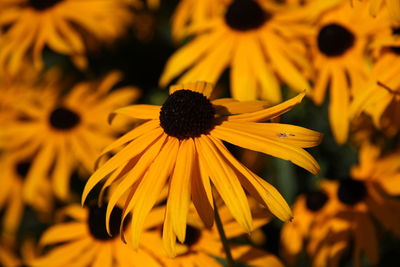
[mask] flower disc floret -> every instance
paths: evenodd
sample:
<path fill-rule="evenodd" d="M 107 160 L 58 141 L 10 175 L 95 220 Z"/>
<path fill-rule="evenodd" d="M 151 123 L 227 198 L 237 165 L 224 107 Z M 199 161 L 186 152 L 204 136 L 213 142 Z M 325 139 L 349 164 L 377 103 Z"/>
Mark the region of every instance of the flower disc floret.
<path fill-rule="evenodd" d="M 110 221 L 110 231 L 111 237 L 107 232 L 105 223 L 106 213 L 106 206 L 99 207 L 97 206 L 92 206 L 89 210 L 89 214 L 88 223 L 90 234 L 95 238 L 99 240 L 110 240 L 114 238 L 119 234 L 122 215 L 122 211 L 119 207 L 115 207 L 111 214 Z"/>
<path fill-rule="evenodd" d="M 328 197 L 326 193 L 322 191 L 313 191 L 306 194 L 306 207 L 311 211 L 315 212 L 321 210 L 325 205 L 329 198 Z"/>
<path fill-rule="evenodd" d="M 235 0 L 229 6 L 225 14 L 225 21 L 228 26 L 235 30 L 242 31 L 247 31 L 259 28 L 269 19 L 271 15 L 264 11 L 262 7 L 255 1 L 251 0 Z"/>
<path fill-rule="evenodd" d="M 354 34 L 344 27 L 338 24 L 333 23 L 323 26 L 318 34 L 317 41 L 319 50 L 324 54 L 329 57 L 341 56 L 343 54 L 350 48 L 353 46 L 355 39 Z"/>
<path fill-rule="evenodd" d="M 366 187 L 365 186 L 363 182 L 357 180 L 351 179 L 345 179 L 340 181 L 340 184 L 338 190 L 338 197 L 341 202 L 348 205 L 352 206 L 362 201 L 365 197 L 367 193 Z"/>
<path fill-rule="evenodd" d="M 67 108 L 63 107 L 58 107 L 53 110 L 50 114 L 49 118 L 49 122 L 52 127 L 59 130 L 69 130 L 73 128 L 79 124 L 80 120 L 81 120 L 79 115 L 75 112 Z"/>
<path fill-rule="evenodd" d="M 36 10 L 43 11 L 41 10 L 45 10 L 54 6 L 63 0 L 29 0 L 29 6 L 30 6 Z"/>
<path fill-rule="evenodd" d="M 166 133 L 181 140 L 188 138 L 198 137 L 202 134 L 208 133 L 213 127 L 215 112 L 211 102 L 203 94 L 189 90 L 179 90 L 170 95 L 162 107 L 160 113 L 160 124 Z"/>

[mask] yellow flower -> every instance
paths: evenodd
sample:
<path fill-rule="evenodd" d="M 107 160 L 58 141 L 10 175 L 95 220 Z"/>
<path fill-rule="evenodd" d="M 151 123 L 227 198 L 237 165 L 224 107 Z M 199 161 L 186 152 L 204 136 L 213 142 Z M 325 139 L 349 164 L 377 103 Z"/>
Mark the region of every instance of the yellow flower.
<path fill-rule="evenodd" d="M 293 220 L 285 224 L 281 232 L 281 242 L 283 250 L 283 255 L 289 264 L 294 264 L 297 257 L 303 249 L 303 245 L 310 235 L 310 232 L 315 225 L 324 224 L 331 219 L 331 215 L 335 213 L 338 205 L 334 201 L 330 201 L 335 198 L 335 183 L 327 180 L 322 181 L 318 190 L 314 190 L 298 196 L 293 206 Z"/>
<path fill-rule="evenodd" d="M 0 35 L 0 72 L 12 75 L 16 75 L 24 61 L 28 60 L 34 63 L 37 68 L 43 67 L 42 52 L 45 46 L 61 54 L 72 56 L 76 65 L 82 68 L 87 68 L 86 54 L 88 49 L 88 41 L 94 39 L 103 43 L 108 43 L 124 33 L 126 26 L 131 20 L 132 15 L 121 0 L 76 1 L 72 0 L 8 0 L 0 2 L 0 29 L 8 29 Z"/>
<path fill-rule="evenodd" d="M 393 153 L 382 157 L 378 148 L 368 144 L 364 144 L 360 152 L 360 164 L 352 168 L 351 178 L 342 179 L 338 182 L 332 181 L 324 181 L 320 186 L 326 197 L 317 199 L 323 199 L 324 205 L 312 217 L 309 211 L 305 212 L 304 208 L 309 206 L 307 202 L 299 198 L 294 207 L 294 223 L 289 223 L 282 229 L 282 241 L 289 261 L 301 250 L 303 241 L 308 240 L 307 251 L 312 258 L 315 266 L 337 266 L 343 253 L 350 248 L 349 244 L 354 242 L 353 257 L 356 266 L 359 266 L 361 254 L 364 253 L 370 265 L 377 265 L 379 258 L 378 237 L 374 219 L 380 223 L 383 228 L 400 237 L 400 201 L 392 196 L 400 195 L 399 185 L 400 181 L 400 153 Z"/>
<path fill-rule="evenodd" d="M 288 16 L 286 6 L 282 4 L 277 4 L 272 1 L 242 0 L 234 0 L 224 7 L 224 12 L 213 18 L 191 26 L 189 33 L 194 33 L 194 39 L 177 51 L 168 61 L 160 80 L 160 84 L 163 88 L 173 79 L 187 70 L 179 80 L 179 82 L 190 82 L 194 80 L 202 80 L 215 83 L 226 68 L 230 68 L 231 93 L 234 98 L 240 100 L 254 100 L 260 98 L 265 99 L 273 103 L 281 102 L 280 79 L 291 87 L 298 91 L 303 91 L 310 88 L 309 84 L 303 73 L 311 70 L 310 65 L 305 57 L 305 46 L 297 36 L 311 32 L 311 26 L 301 23 L 302 19 L 292 17 L 293 11 Z"/>
<path fill-rule="evenodd" d="M 369 17 L 366 8 L 360 4 L 355 4 L 352 8 L 347 2 L 342 4 L 335 7 L 324 13 L 317 26 L 318 30 L 317 34 L 313 37 L 311 45 L 313 58 L 313 63 L 316 70 L 315 82 L 312 96 L 315 102 L 320 105 L 323 101 L 328 87 L 330 100 L 329 105 L 329 119 L 335 140 L 340 144 L 346 143 L 349 129 L 349 106 L 351 97 L 361 91 L 368 76 L 367 60 L 364 53 L 368 41 L 372 34 L 379 31 L 388 25 L 379 20 Z"/>
<path fill-rule="evenodd" d="M 116 110 L 113 115 L 124 114 L 131 117 L 148 121 L 132 130 L 105 149 L 103 155 L 125 144 L 125 147 L 94 172 L 86 184 L 82 197 L 82 204 L 94 186 L 103 180 L 107 180 L 102 190 L 113 184 L 120 183 L 111 195 L 108 207 L 108 213 L 126 191 L 130 191 L 124 211 L 124 217 L 132 212 L 132 238 L 134 247 L 138 246 L 144 220 L 152 208 L 165 184 L 169 184 L 169 189 L 164 230 L 169 232 L 167 243 L 174 244 L 175 234 L 182 243 L 185 239 L 186 219 L 191 198 L 206 226 L 211 226 L 214 219 L 212 190 L 210 180 L 239 224 L 249 232 L 253 229 L 251 215 L 244 189 L 264 205 L 281 220 L 285 221 L 291 219 L 291 212 L 284 199 L 274 187 L 250 171 L 233 157 L 223 144 L 221 140 L 249 149 L 258 151 L 293 162 L 315 174 L 319 171 L 319 164 L 302 148 L 317 146 L 321 140 L 321 134 L 301 127 L 276 123 L 260 123 L 274 118 L 286 112 L 299 103 L 305 94 L 301 94 L 279 105 L 267 108 L 262 101 L 239 102 L 230 98 L 208 100 L 213 89 L 211 84 L 202 82 L 171 86 L 169 97 L 162 106 L 144 105 L 134 105 Z"/>
<path fill-rule="evenodd" d="M 93 206 L 89 208 L 83 208 L 78 205 L 69 205 L 61 213 L 73 220 L 58 223 L 46 230 L 40 240 L 40 246 L 52 246 L 52 248 L 45 254 L 29 262 L 29 266 L 41 267 L 81 266 L 106 267 L 119 266 L 123 267 L 128 266 L 161 266 L 156 260 L 145 252 L 141 250 L 136 251 L 132 250 L 120 240 L 119 235 L 122 210 L 116 206 L 111 215 L 111 231 L 112 237 L 108 235 L 103 222 L 105 219 L 105 207 L 101 207 Z"/>
<path fill-rule="evenodd" d="M 113 109 L 129 103 L 138 96 L 138 89 L 127 88 L 110 92 L 109 91 L 121 78 L 118 73 L 112 73 L 99 82 L 82 82 L 73 87 L 67 95 L 61 94 L 63 89 L 53 72 L 49 72 L 44 82 L 37 84 L 33 81 L 25 85 L 26 98 L 14 99 L 18 113 L 13 120 L 8 120 L 1 125 L 0 140 L 0 148 L 10 151 L 21 151 L 20 156 L 31 163 L 25 182 L 23 196 L 28 203 L 34 203 L 37 193 L 41 191 L 46 179 L 51 179 L 52 190 L 56 196 L 63 200 L 69 197 L 69 182 L 71 173 L 79 168 L 87 173 L 92 171 L 97 154 L 109 143 L 113 141 L 117 133 L 116 131 L 107 127 L 107 116 Z"/>
<path fill-rule="evenodd" d="M 5 267 L 16 267 L 21 266 L 21 262 L 13 253 L 10 249 L 1 242 L 0 245 L 0 263 Z"/>

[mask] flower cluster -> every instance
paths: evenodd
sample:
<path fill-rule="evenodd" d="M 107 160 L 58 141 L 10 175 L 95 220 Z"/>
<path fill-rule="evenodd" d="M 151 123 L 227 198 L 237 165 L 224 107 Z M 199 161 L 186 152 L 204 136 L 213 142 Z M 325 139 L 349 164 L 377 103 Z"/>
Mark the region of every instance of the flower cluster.
<path fill-rule="evenodd" d="M 0 0 L 0 266 L 11 267 L 23 266 L 46 267 L 70 266 L 117 267 L 142 266 L 322 266 L 395 266 L 400 232 L 400 0 L 187 0 L 171 1 L 145 0 Z"/>

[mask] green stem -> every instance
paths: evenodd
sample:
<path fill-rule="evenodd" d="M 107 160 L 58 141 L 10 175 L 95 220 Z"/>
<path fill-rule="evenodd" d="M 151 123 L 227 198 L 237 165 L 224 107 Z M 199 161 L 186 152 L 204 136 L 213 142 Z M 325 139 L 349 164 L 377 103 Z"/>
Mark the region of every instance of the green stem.
<path fill-rule="evenodd" d="M 235 263 L 232 256 L 231 252 L 225 232 L 223 228 L 223 223 L 222 225 L 221 219 L 219 215 L 218 208 L 214 200 L 214 215 L 217 228 L 226 256 L 227 264 L 228 267 L 235 267 Z"/>

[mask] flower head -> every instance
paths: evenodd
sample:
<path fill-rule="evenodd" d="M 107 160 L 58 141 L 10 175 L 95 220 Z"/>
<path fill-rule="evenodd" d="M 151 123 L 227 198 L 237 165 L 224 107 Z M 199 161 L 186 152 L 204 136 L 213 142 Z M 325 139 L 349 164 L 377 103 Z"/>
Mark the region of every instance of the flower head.
<path fill-rule="evenodd" d="M 61 95 L 63 88 L 54 71 L 50 71 L 42 82 L 38 83 L 34 80 L 27 83 L 17 84 L 25 89 L 25 96 L 13 101 L 18 102 L 13 119 L 7 119 L 2 125 L 2 130 L 0 134 L 0 148 L 9 151 L 18 151 L 19 157 L 32 163 L 24 181 L 24 189 L 23 196 L 28 203 L 36 202 L 37 193 L 43 190 L 43 184 L 48 183 L 44 180 L 51 180 L 52 190 L 57 197 L 64 200 L 69 197 L 69 183 L 71 174 L 78 170 L 86 174 L 93 169 L 96 156 L 109 142 L 113 141 L 118 131 L 107 127 L 107 114 L 121 105 L 129 103 L 138 96 L 138 89 L 126 87 L 126 88 L 109 92 L 116 83 L 121 79 L 121 75 L 115 72 L 110 74 L 99 82 L 83 82 L 75 85 L 67 95 Z"/>
<path fill-rule="evenodd" d="M 89 49 L 88 42 L 90 38 L 106 43 L 119 37 L 125 30 L 127 24 L 131 22 L 131 15 L 126 5 L 120 0 L 110 1 L 106 0 L 92 1 L 57 0 L 9 0 L 0 2 L 0 29 L 8 29 L 0 35 L 0 72 L 12 75 L 16 75 L 28 58 L 37 68 L 43 68 L 42 52 L 46 46 L 58 53 L 72 56 L 75 64 L 82 68 L 86 68 L 87 63 L 86 54 Z"/>
<path fill-rule="evenodd" d="M 112 184 L 119 183 L 112 193 L 108 205 L 107 221 L 112 208 L 127 191 L 129 195 L 124 208 L 124 218 L 130 213 L 134 213 L 131 224 L 133 245 L 137 247 L 145 218 L 154 205 L 166 183 L 169 189 L 164 226 L 166 243 L 174 244 L 176 236 L 182 243 L 185 239 L 187 214 L 191 199 L 205 225 L 209 227 L 214 221 L 212 187 L 216 189 L 236 220 L 249 232 L 253 229 L 250 209 L 244 189 L 283 221 L 291 219 L 291 212 L 285 201 L 275 188 L 249 170 L 234 158 L 223 144 L 221 140 L 246 148 L 258 151 L 288 160 L 314 173 L 320 171 L 316 160 L 302 148 L 316 146 L 321 140 L 321 133 L 295 126 L 275 123 L 259 123 L 272 119 L 289 110 L 302 100 L 304 93 L 279 105 L 267 108 L 262 101 L 240 102 L 230 98 L 209 100 L 213 85 L 203 82 L 171 86 L 170 95 L 163 106 L 135 105 L 122 108 L 115 111 L 111 119 L 117 114 L 124 114 L 133 118 L 147 120 L 143 124 L 132 130 L 110 145 L 103 151 L 102 155 L 126 145 L 93 173 L 86 185 L 82 197 L 83 203 L 90 192 L 101 180 L 107 180 L 102 190 Z"/>
<path fill-rule="evenodd" d="M 168 61 L 160 80 L 161 86 L 166 86 L 172 79 L 185 72 L 178 81 L 183 83 L 192 81 L 196 79 L 215 83 L 226 68 L 231 67 L 230 78 L 232 86 L 231 92 L 234 98 L 242 101 L 247 100 L 264 99 L 276 104 L 281 101 L 280 80 L 300 92 L 310 88 L 307 78 L 303 74 L 312 68 L 305 58 L 305 46 L 298 36 L 304 33 L 310 32 L 311 28 L 300 19 L 287 14 L 285 4 L 275 4 L 270 1 L 248 0 L 231 0 L 223 4 L 222 10 L 207 20 L 203 19 L 191 24 L 189 33 L 195 37 L 190 42 L 178 50 Z"/>

